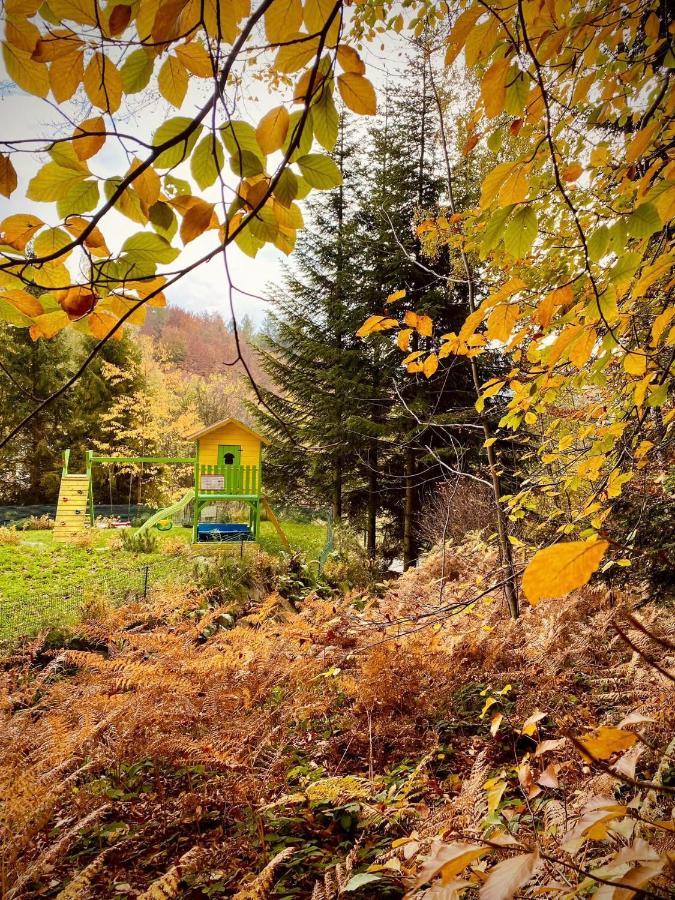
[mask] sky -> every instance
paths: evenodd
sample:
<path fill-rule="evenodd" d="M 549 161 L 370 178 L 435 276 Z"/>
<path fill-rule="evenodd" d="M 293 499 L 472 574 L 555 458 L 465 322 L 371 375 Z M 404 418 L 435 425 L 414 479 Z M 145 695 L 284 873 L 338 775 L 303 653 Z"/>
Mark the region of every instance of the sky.
<path fill-rule="evenodd" d="M 10 82 L 0 59 L 0 108 L 1 136 L 4 141 L 50 136 L 65 136 L 73 132 L 65 117 L 81 120 L 99 112 L 91 108 L 83 95 L 58 107 L 50 99 L 46 100 L 27 94 Z M 238 320 L 247 314 L 258 326 L 265 319 L 267 305 L 264 298 L 267 288 L 281 280 L 283 264 L 289 259 L 273 246 L 266 245 L 253 260 L 232 244 L 227 249 L 228 266 L 234 290 L 235 313 Z M 168 302 L 189 310 L 221 314 L 226 321 L 230 319 L 228 280 L 221 255 L 197 269 L 166 291 Z M 117 117 L 119 129 L 139 136 L 147 141 L 161 123 L 174 115 L 188 115 L 202 104 L 206 95 L 207 80 L 192 79 L 187 96 L 180 110 L 175 109 L 159 95 L 133 95 L 128 107 L 125 100 Z M 0 196 L 0 221 L 14 212 L 32 212 L 51 225 L 59 224 L 55 204 L 28 201 L 21 194 L 28 181 L 49 158 L 46 154 L 16 153 L 11 156 L 19 177 L 19 187 L 9 199 Z M 389 72 L 396 76 L 400 70 L 401 48 L 387 38 L 385 44 L 367 49 L 364 54 L 368 67 L 367 74 L 377 86 Z M 120 147 L 109 138 L 102 151 L 89 161 L 92 172 L 103 177 L 124 174 L 128 164 Z M 143 227 L 112 210 L 105 218 L 104 233 L 112 251 L 119 249 L 126 238 Z M 288 97 L 281 95 L 249 95 L 232 115 L 255 123 L 266 111 Z M 186 246 L 179 258 L 181 265 L 193 261 L 213 247 L 215 232 L 207 232 Z M 211 202 L 219 200 L 219 189 L 215 186 L 198 194 Z M 189 178 L 188 166 L 179 166 L 173 174 Z M 231 176 L 232 187 L 237 181 Z"/>

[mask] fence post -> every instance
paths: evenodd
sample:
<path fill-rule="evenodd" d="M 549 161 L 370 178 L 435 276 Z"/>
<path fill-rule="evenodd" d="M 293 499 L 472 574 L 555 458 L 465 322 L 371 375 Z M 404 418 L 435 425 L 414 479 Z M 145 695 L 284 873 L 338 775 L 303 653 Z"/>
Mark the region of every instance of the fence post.
<path fill-rule="evenodd" d="M 150 566 L 146 565 L 144 568 L 144 577 L 143 596 L 143 600 L 147 600 L 148 589 L 149 573 Z"/>

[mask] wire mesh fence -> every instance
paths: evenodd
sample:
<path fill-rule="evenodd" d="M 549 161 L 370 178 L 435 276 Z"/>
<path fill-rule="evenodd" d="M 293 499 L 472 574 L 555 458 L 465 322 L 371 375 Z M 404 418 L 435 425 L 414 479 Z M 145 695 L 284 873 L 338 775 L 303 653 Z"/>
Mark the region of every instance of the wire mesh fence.
<path fill-rule="evenodd" d="M 131 569 L 113 570 L 100 574 L 95 583 L 75 584 L 56 590 L 31 590 L 29 586 L 19 595 L 9 596 L 0 594 L 0 642 L 12 641 L 50 627 L 60 627 L 75 624 L 90 601 L 102 600 L 109 605 L 116 606 L 135 601 L 151 601 L 156 594 L 170 586 L 189 582 L 192 572 L 176 570 L 175 559 L 165 562 L 150 563 Z"/>

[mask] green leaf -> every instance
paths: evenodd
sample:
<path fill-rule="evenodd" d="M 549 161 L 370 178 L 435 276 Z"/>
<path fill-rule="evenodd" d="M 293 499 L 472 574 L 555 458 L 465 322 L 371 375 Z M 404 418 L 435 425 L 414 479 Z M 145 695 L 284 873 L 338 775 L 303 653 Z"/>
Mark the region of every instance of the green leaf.
<path fill-rule="evenodd" d="M 650 236 L 661 229 L 661 221 L 658 213 L 656 209 L 651 203 L 645 202 L 635 209 L 628 219 L 627 225 L 628 233 L 635 238 L 645 238 Z"/>
<path fill-rule="evenodd" d="M 503 237 L 503 228 L 506 221 L 514 209 L 514 205 L 509 205 L 489 215 L 484 233 L 480 251 L 480 258 L 485 259 L 490 251 L 499 244 Z"/>
<path fill-rule="evenodd" d="M 11 325 L 18 327 L 25 327 L 33 324 L 32 319 L 21 312 L 12 304 L 0 297 L 0 321 L 6 322 Z"/>
<path fill-rule="evenodd" d="M 253 233 L 249 224 L 236 234 L 235 241 L 236 244 L 242 252 L 251 257 L 255 257 L 259 249 L 264 246 L 264 242 L 256 237 Z"/>
<path fill-rule="evenodd" d="M 189 157 L 202 129 L 201 124 L 184 140 L 180 141 L 175 145 L 162 152 L 156 161 L 155 166 L 159 168 L 171 168 Z M 187 117 L 173 117 L 159 126 L 153 137 L 153 146 L 157 147 L 180 134 L 191 125 L 193 120 Z"/>
<path fill-rule="evenodd" d="M 156 231 L 157 231 L 169 241 L 173 238 L 177 231 L 177 218 L 170 206 L 162 201 L 158 201 L 149 208 L 149 219 Z"/>
<path fill-rule="evenodd" d="M 52 202 L 64 199 L 74 187 L 84 179 L 85 174 L 69 168 L 63 168 L 55 162 L 49 162 L 41 168 L 29 183 L 26 195 L 28 199 L 44 202 Z"/>
<path fill-rule="evenodd" d="M 607 250 L 609 243 L 609 230 L 606 225 L 601 225 L 596 228 L 587 240 L 587 246 L 589 258 L 596 263 L 603 257 Z"/>
<path fill-rule="evenodd" d="M 302 177 L 297 177 L 297 192 L 296 199 L 301 200 L 307 197 L 311 191 L 311 187 L 306 180 Z"/>
<path fill-rule="evenodd" d="M 641 255 L 637 253 L 627 253 L 620 257 L 615 264 L 609 271 L 609 278 L 614 285 L 622 285 L 625 281 L 630 281 L 641 262 Z"/>
<path fill-rule="evenodd" d="M 297 148 L 291 156 L 290 161 L 295 162 L 298 158 L 307 155 L 311 149 L 313 140 L 313 114 L 311 109 L 304 123 Z M 303 112 L 298 109 L 290 115 L 288 132 L 282 150 L 285 156 L 291 143 L 302 120 Z"/>
<path fill-rule="evenodd" d="M 168 174 L 164 179 L 164 186 L 166 191 L 171 197 L 182 196 L 190 196 L 192 193 L 192 189 L 189 182 L 183 179 Z"/>
<path fill-rule="evenodd" d="M 240 177 L 252 177 L 264 173 L 264 167 L 262 162 L 259 157 L 247 150 L 242 150 L 230 156 L 230 166 L 233 172 Z"/>
<path fill-rule="evenodd" d="M 339 116 L 330 91 L 325 87 L 319 99 L 312 107 L 312 122 L 315 136 L 320 145 L 329 151 L 333 149 L 337 141 L 339 125 Z"/>
<path fill-rule="evenodd" d="M 38 257 L 49 255 L 60 250 L 72 241 L 72 237 L 64 230 L 60 228 L 50 228 L 40 232 L 34 241 L 33 247 L 34 251 Z"/>
<path fill-rule="evenodd" d="M 134 189 L 127 188 L 117 200 L 114 205 L 117 210 L 131 220 L 143 225 L 147 223 L 147 217 L 143 211 L 140 198 Z M 107 180 L 104 185 L 104 191 L 107 198 L 110 199 L 122 180 L 118 175 Z"/>
<path fill-rule="evenodd" d="M 147 231 L 137 233 L 129 237 L 122 246 L 122 250 L 129 258 L 141 260 L 150 259 L 155 263 L 170 263 L 176 259 L 180 251 L 170 245 L 166 239 L 156 234 Z"/>
<path fill-rule="evenodd" d="M 289 207 L 298 194 L 298 178 L 290 168 L 286 167 L 283 171 L 274 190 L 275 199 L 284 206 Z"/>
<path fill-rule="evenodd" d="M 62 218 L 72 214 L 80 214 L 88 212 L 94 209 L 98 205 L 100 191 L 98 182 L 89 180 L 87 181 L 82 181 L 72 186 L 68 194 L 62 199 L 57 202 L 57 209 L 58 215 Z"/>
<path fill-rule="evenodd" d="M 138 49 L 131 53 L 125 60 L 120 70 L 123 88 L 126 94 L 132 94 L 142 91 L 148 84 L 153 73 L 154 59 L 147 54 L 144 49 Z"/>
<path fill-rule="evenodd" d="M 192 155 L 190 164 L 192 176 L 201 190 L 214 184 L 223 166 L 224 160 L 224 151 L 220 140 L 214 134 L 208 134 L 198 143 Z"/>
<path fill-rule="evenodd" d="M 328 156 L 320 154 L 308 154 L 299 158 L 297 162 L 303 176 L 310 186 L 318 190 L 328 190 L 338 186 L 342 183 L 342 176 L 336 163 Z"/>
<path fill-rule="evenodd" d="M 529 81 L 524 72 L 518 71 L 512 67 L 507 74 L 506 83 L 507 86 L 506 91 L 505 108 L 506 112 L 513 116 L 519 116 L 522 112 L 525 106 L 529 92 Z"/>
<path fill-rule="evenodd" d="M 383 880 L 378 876 L 373 874 L 363 873 L 352 876 L 343 889 L 344 892 L 357 890 L 362 887 Z"/>
<path fill-rule="evenodd" d="M 279 227 L 278 223 L 271 209 L 264 207 L 250 218 L 247 227 L 256 238 L 263 242 L 274 241 L 278 235 Z"/>
<path fill-rule="evenodd" d="M 504 130 L 500 128 L 491 133 L 491 134 L 487 141 L 487 145 L 492 153 L 497 154 L 501 148 L 504 136 Z"/>
<path fill-rule="evenodd" d="M 221 128 L 221 134 L 226 148 L 231 155 L 236 155 L 241 152 L 246 151 L 255 156 L 263 163 L 265 158 L 263 153 L 257 141 L 255 129 L 250 123 L 239 120 L 233 120 Z"/>
<path fill-rule="evenodd" d="M 518 209 L 506 228 L 504 234 L 504 242 L 506 250 L 517 259 L 524 257 L 531 249 L 537 234 L 537 216 L 532 206 L 525 206 Z"/>

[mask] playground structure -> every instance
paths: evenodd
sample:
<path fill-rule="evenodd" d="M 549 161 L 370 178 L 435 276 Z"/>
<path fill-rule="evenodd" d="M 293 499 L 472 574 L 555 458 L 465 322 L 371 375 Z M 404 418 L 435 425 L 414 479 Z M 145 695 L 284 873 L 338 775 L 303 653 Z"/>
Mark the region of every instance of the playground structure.
<path fill-rule="evenodd" d="M 237 419 L 229 418 L 187 436 L 197 444 L 194 457 L 139 457 L 101 456 L 88 449 L 85 454 L 85 473 L 69 473 L 70 450 L 65 451 L 57 508 L 54 540 L 70 542 L 90 524 L 94 526 L 94 503 L 92 481 L 93 465 L 120 464 L 189 465 L 194 467 L 194 486 L 178 501 L 154 514 L 139 528 L 138 533 L 153 527 L 161 529 L 176 515 L 192 503 L 192 543 L 211 541 L 240 542 L 258 540 L 263 508 L 274 526 L 284 547 L 289 548 L 288 540 L 266 497 L 262 493 L 262 447 L 269 442 Z M 248 523 L 204 523 L 200 521 L 203 509 L 209 505 L 234 501 L 249 506 Z"/>

